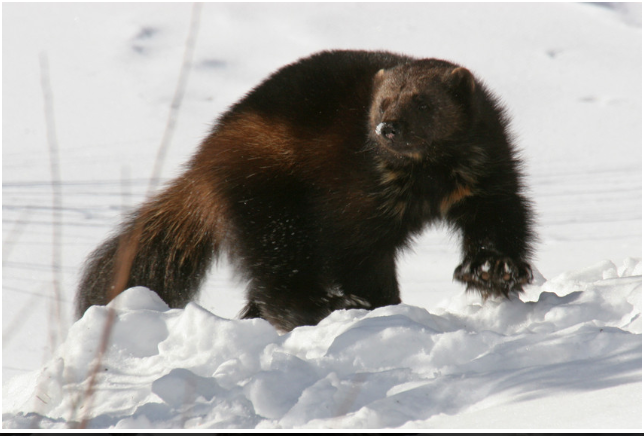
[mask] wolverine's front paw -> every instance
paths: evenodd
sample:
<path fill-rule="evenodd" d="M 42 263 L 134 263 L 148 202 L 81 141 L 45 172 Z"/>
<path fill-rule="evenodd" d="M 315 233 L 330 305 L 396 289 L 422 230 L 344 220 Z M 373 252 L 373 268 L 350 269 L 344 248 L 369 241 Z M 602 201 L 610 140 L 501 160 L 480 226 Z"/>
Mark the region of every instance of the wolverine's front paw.
<path fill-rule="evenodd" d="M 531 283 L 533 279 L 532 268 L 525 262 L 508 258 L 497 253 L 481 252 L 474 256 L 466 258 L 455 270 L 454 279 L 467 284 L 466 290 L 477 290 L 484 299 L 494 296 L 503 296 L 508 297 L 510 293 L 519 293 L 523 291 L 522 285 Z"/>

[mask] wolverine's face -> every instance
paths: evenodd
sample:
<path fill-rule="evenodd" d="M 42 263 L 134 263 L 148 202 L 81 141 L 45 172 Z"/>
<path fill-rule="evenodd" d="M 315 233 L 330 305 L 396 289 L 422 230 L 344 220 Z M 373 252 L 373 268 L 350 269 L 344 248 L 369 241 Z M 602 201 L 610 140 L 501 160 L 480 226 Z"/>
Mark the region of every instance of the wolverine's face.
<path fill-rule="evenodd" d="M 386 70 L 379 71 L 374 78 L 374 91 L 370 116 L 370 136 L 385 150 L 398 156 L 421 160 L 441 152 L 439 148 L 440 142 L 451 139 L 467 127 L 468 99 L 474 88 L 474 80 L 468 70 L 440 61 L 418 61 Z"/>

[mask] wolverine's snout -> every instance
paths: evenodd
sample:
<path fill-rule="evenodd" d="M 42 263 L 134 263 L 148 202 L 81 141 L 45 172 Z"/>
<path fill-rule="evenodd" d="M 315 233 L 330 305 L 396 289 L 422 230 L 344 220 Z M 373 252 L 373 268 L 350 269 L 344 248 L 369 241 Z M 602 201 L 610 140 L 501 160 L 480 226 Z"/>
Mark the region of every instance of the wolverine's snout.
<path fill-rule="evenodd" d="M 393 140 L 395 138 L 400 136 L 402 130 L 400 124 L 397 122 L 393 121 L 391 122 L 382 122 L 377 125 L 376 130 L 376 134 L 384 137 L 389 140 Z"/>

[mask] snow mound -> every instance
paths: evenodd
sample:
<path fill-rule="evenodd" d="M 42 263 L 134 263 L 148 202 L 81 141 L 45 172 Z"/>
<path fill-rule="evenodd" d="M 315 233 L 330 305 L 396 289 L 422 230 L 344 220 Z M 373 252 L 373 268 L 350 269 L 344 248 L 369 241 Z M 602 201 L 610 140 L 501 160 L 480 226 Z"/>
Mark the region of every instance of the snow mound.
<path fill-rule="evenodd" d="M 581 394 L 626 387 L 631 392 L 641 391 L 641 259 L 627 259 L 620 268 L 608 261 L 531 286 L 521 298 L 482 301 L 474 295 L 460 294 L 434 313 L 404 304 L 372 310 L 344 310 L 335 312 L 315 327 L 301 327 L 281 336 L 264 320 L 232 320 L 221 318 L 192 303 L 182 310 L 169 308 L 153 292 L 141 287 L 129 289 L 106 307 L 92 307 L 70 330 L 67 339 L 43 369 L 11 379 L 3 388 L 3 428 L 45 427 L 58 428 L 74 426 L 87 417 L 89 428 L 411 428 L 469 425 L 463 417 L 483 411 L 514 428 L 522 427 L 523 418 L 506 412 L 509 408 L 527 402 L 571 396 L 579 407 L 586 407 Z M 84 400 L 110 311 L 114 312 L 109 344 L 96 373 L 94 397 L 90 403 Z M 569 402 L 567 426 L 582 428 L 596 424 L 583 413 L 577 422 Z M 629 398 L 626 407 L 641 407 L 641 392 L 639 398 Z M 592 396 L 592 402 L 613 400 L 612 396 Z M 642 423 L 620 422 L 625 426 L 638 426 Z M 449 420 L 458 413 L 462 420 Z"/>

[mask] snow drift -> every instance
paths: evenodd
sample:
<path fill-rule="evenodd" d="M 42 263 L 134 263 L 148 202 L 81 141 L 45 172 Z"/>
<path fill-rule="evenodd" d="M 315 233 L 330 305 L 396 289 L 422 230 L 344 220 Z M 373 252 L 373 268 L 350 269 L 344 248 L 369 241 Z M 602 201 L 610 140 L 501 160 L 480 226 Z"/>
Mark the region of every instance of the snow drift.
<path fill-rule="evenodd" d="M 221 318 L 191 302 L 184 310 L 170 309 L 154 293 L 143 287 L 129 289 L 106 307 L 93 306 L 71 329 L 66 341 L 42 370 L 12 379 L 4 388 L 3 427 L 8 428 L 29 427 L 35 423 L 50 428 L 73 426 L 86 417 L 91 428 L 147 428 L 340 428 L 461 427 L 467 420 L 450 421 L 448 416 L 490 409 L 492 415 L 502 416 L 506 407 L 547 397 L 565 398 L 577 392 L 621 387 L 633 397 L 622 395 L 624 407 L 641 409 L 641 329 L 641 260 L 627 259 L 620 268 L 608 261 L 531 286 L 521 298 L 481 301 L 477 296 L 461 294 L 435 313 L 405 304 L 373 310 L 337 310 L 316 327 L 301 327 L 281 336 L 264 320 L 233 320 Z M 116 313 L 108 348 L 100 363 L 91 410 L 82 406 L 97 352 L 110 309 Z M 598 423 L 587 416 L 577 422 L 569 412 L 566 427 L 593 427 Z M 531 420 L 509 414 L 501 421 L 507 426 L 520 428 Z M 633 419 L 614 424 L 638 427 Z M 596 416 L 601 423 L 612 422 L 608 416 Z"/>

